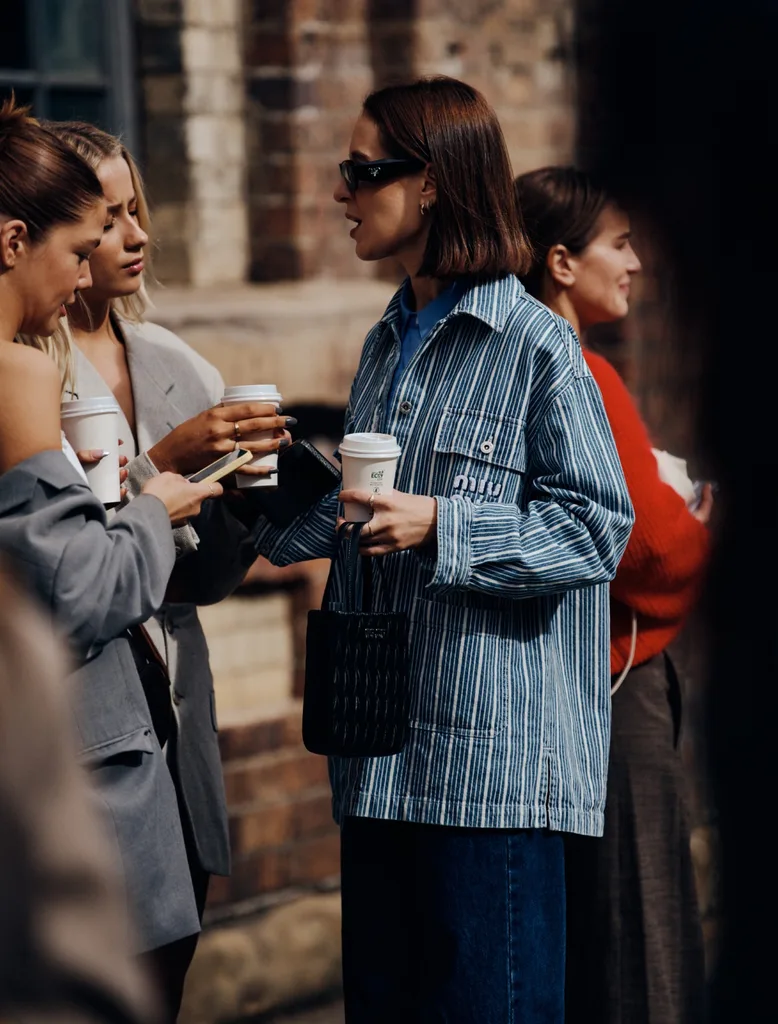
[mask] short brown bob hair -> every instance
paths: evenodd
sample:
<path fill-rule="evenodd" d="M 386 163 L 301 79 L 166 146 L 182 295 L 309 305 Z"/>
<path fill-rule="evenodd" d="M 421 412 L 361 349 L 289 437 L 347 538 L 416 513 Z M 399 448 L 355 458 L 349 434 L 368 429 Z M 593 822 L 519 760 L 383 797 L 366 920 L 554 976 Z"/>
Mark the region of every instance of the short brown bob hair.
<path fill-rule="evenodd" d="M 362 110 L 376 124 L 383 145 L 389 155 L 396 158 L 414 157 L 432 165 L 436 174 L 437 200 L 431 213 L 431 228 L 419 275 L 446 280 L 467 276 L 483 280 L 526 272 L 531 263 L 531 251 L 527 241 L 513 187 L 511 166 L 501 127 L 492 108 L 475 88 L 450 77 L 423 78 L 410 84 L 389 86 L 369 94 Z"/>

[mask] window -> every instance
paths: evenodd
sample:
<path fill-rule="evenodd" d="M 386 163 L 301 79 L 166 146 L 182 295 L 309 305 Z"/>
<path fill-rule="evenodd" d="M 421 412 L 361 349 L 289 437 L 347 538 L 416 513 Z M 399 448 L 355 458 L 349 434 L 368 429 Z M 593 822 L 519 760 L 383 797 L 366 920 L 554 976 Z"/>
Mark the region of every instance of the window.
<path fill-rule="evenodd" d="M 31 104 L 37 117 L 57 120 L 76 119 L 93 123 L 111 132 L 122 135 L 131 150 L 135 145 L 135 125 L 131 50 L 132 26 L 129 0 L 3 0 L 0 27 L 0 95 L 5 96 L 13 90 L 20 101 Z"/>

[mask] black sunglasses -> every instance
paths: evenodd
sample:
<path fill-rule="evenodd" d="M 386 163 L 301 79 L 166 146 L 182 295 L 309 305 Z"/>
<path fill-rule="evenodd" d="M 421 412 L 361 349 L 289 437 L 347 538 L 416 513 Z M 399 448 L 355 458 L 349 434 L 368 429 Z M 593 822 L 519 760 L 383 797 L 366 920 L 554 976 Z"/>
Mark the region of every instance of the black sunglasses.
<path fill-rule="evenodd" d="M 357 162 L 350 159 L 342 161 L 339 165 L 339 170 L 350 192 L 354 193 L 361 183 L 378 184 L 409 174 L 417 172 L 425 167 L 425 162 L 415 158 L 406 159 L 385 159 L 368 162 Z"/>

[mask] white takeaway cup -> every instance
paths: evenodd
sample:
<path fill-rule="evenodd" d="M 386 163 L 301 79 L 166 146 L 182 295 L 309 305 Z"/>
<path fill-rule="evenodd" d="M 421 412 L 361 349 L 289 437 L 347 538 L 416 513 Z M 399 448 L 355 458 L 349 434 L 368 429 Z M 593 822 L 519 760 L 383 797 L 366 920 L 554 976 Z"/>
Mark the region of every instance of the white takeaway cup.
<path fill-rule="evenodd" d="M 90 487 L 101 502 L 109 507 L 120 503 L 119 450 L 119 406 L 115 398 L 107 396 L 79 399 L 63 402 L 61 406 L 61 417 L 62 429 L 69 443 L 76 452 L 97 449 L 109 452 L 99 462 L 83 466 Z"/>
<path fill-rule="evenodd" d="M 398 459 L 402 451 L 393 435 L 381 433 L 364 432 L 345 435 L 339 447 L 342 466 L 342 485 L 344 490 L 354 489 L 368 491 L 376 495 L 387 493 L 393 489 Z M 355 503 L 344 503 L 344 519 L 349 522 L 366 522 L 372 517 L 368 506 Z"/>
<path fill-rule="evenodd" d="M 261 403 L 275 406 L 283 400 L 274 383 L 261 385 L 241 385 L 226 388 L 222 400 L 222 406 L 247 403 Z M 274 488 L 278 486 L 277 466 L 278 462 L 278 451 L 268 454 L 258 456 L 246 465 L 251 466 L 259 466 L 270 467 L 277 471 L 269 476 L 255 477 L 237 473 L 238 488 L 253 488 L 257 487 Z M 239 441 L 257 441 L 273 438 L 274 430 L 246 432 L 241 431 Z"/>

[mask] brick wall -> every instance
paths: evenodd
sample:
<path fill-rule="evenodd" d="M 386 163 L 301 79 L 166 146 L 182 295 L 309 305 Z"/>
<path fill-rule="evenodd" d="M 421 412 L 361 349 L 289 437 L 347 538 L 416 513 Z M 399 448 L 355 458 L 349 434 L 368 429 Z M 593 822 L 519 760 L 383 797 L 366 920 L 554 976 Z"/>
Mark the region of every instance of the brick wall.
<path fill-rule="evenodd" d="M 136 27 L 139 71 L 141 76 L 142 138 L 140 157 L 153 208 L 153 235 L 156 251 L 156 273 L 162 281 L 218 284 L 245 280 L 248 254 L 248 223 L 246 215 L 246 152 L 242 58 L 240 40 L 243 21 L 242 0 L 136 0 Z"/>
<path fill-rule="evenodd" d="M 413 36 L 415 52 L 414 73 L 450 75 L 464 80 L 481 90 L 495 108 L 504 130 L 515 173 L 571 158 L 574 136 L 572 84 L 572 5 L 570 0 L 417 0 Z M 392 0 L 386 0 L 381 6 L 389 12 L 396 8 Z"/>
<path fill-rule="evenodd" d="M 257 0 L 249 5 L 245 50 L 249 143 L 249 216 L 251 227 L 251 277 L 257 280 L 276 280 L 342 273 L 350 278 L 371 272 L 353 260 L 353 246 L 331 197 L 337 174 L 337 162 L 344 157 L 350 129 L 360 99 L 372 86 L 367 39 L 366 0 Z"/>
<path fill-rule="evenodd" d="M 331 199 L 339 161 L 346 155 L 348 139 L 363 98 L 374 86 L 420 74 L 442 73 L 465 79 L 480 88 L 496 108 L 502 122 L 516 172 L 570 157 L 574 133 L 570 87 L 570 37 L 572 25 L 571 0 L 307 0 L 256 0 L 248 6 L 245 53 L 249 144 L 249 213 L 251 228 L 251 276 L 258 280 L 320 276 L 351 278 L 381 273 L 381 268 L 357 261 L 339 209 Z"/>
<path fill-rule="evenodd" d="M 207 283 L 323 277 L 356 278 L 385 273 L 382 268 L 358 262 L 332 193 L 361 99 L 375 86 L 421 74 L 445 73 L 471 81 L 493 102 L 503 125 L 516 172 L 569 157 L 573 146 L 570 49 L 573 0 L 156 0 L 136 0 L 143 111 L 143 157 L 155 214 L 155 236 L 163 240 L 157 267 L 161 280 Z"/>
<path fill-rule="evenodd" d="M 231 597 L 217 605 L 200 609 L 200 618 L 207 638 L 220 724 L 223 729 L 248 716 L 253 718 L 288 702 L 294 669 L 292 599 L 288 591 L 281 590 L 258 597 L 245 595 Z"/>
<path fill-rule="evenodd" d="M 142 163 L 147 189 L 153 204 L 153 241 L 157 249 L 155 270 L 162 280 L 189 281 L 191 272 L 190 259 L 191 245 L 189 220 L 190 210 L 191 176 L 185 134 L 185 79 L 183 66 L 182 37 L 184 22 L 183 0 L 136 0 L 135 12 L 139 72 L 141 81 L 142 130 L 140 159 Z M 164 245 L 156 245 L 159 238 L 164 239 Z"/>
<path fill-rule="evenodd" d="M 184 108 L 186 117 L 185 134 L 190 171 L 191 193 L 190 225 L 192 233 L 190 253 L 190 281 L 196 285 L 244 281 L 246 275 L 248 252 L 248 225 L 246 215 L 246 148 L 241 41 L 243 18 L 242 0 L 184 0 L 185 21 L 182 36 L 182 53 L 185 78 Z"/>
<path fill-rule="evenodd" d="M 281 715 L 223 729 L 220 735 L 226 790 L 229 807 L 233 870 L 230 878 L 214 878 L 210 889 L 208 916 L 212 921 L 227 913 L 232 917 L 242 905 L 260 905 L 279 890 L 320 888 L 336 883 L 339 872 L 339 836 L 332 819 L 326 759 L 308 753 L 301 743 L 299 702 L 295 702 Z"/>

